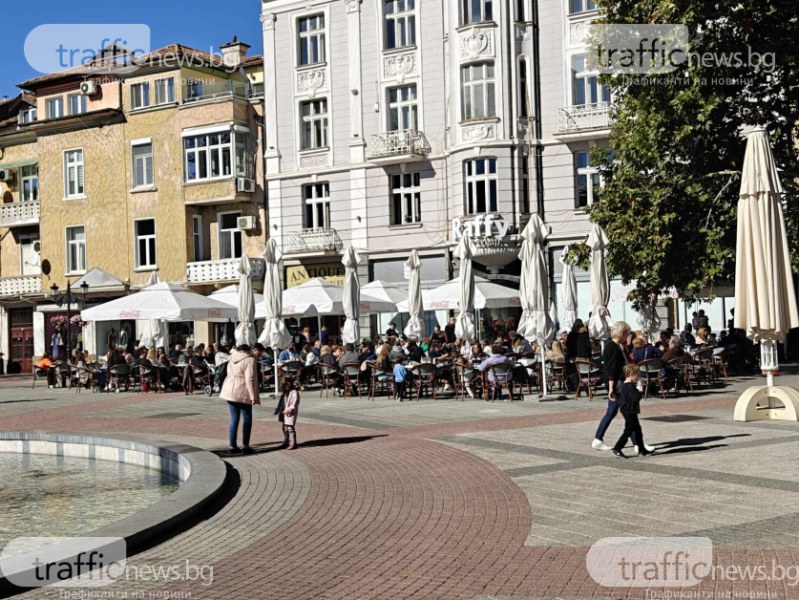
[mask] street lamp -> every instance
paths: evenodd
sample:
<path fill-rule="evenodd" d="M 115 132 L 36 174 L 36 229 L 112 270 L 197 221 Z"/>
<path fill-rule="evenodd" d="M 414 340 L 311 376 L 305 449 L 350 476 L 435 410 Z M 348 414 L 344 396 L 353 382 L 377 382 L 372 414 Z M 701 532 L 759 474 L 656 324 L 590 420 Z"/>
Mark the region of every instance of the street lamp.
<path fill-rule="evenodd" d="M 85 308 L 87 293 L 90 286 L 84 281 L 80 286 L 82 294 L 82 298 L 78 298 L 72 291 L 71 286 L 71 282 L 68 281 L 66 292 L 59 295 L 59 286 L 54 282 L 50 288 L 54 303 L 60 307 L 66 304 L 67 308 L 67 312 L 66 351 L 66 361 L 69 362 L 71 358 L 71 308 L 72 304 L 77 304 L 81 299 Z"/>

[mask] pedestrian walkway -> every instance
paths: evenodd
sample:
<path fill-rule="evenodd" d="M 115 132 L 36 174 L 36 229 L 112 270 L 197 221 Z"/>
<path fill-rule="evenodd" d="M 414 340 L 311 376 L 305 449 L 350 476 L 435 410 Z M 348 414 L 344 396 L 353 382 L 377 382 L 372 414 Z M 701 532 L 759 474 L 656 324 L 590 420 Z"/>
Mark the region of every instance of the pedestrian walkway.
<path fill-rule="evenodd" d="M 253 442 L 258 452 L 251 456 L 225 456 L 227 408 L 219 398 L 170 394 L 76 394 L 69 390 L 30 389 L 29 378 L 0 378 L 0 429 L 32 429 L 136 434 L 187 442 L 220 453 L 235 472 L 229 501 L 193 527 L 130 559 L 131 566 L 195 565 L 213 567 L 213 581 L 120 581 L 103 591 L 146 592 L 146 597 L 343 599 L 394 598 L 644 598 L 646 588 L 604 589 L 589 576 L 584 561 L 589 546 L 601 538 L 616 536 L 708 536 L 714 543 L 717 561 L 724 564 L 799 563 L 799 484 L 797 423 L 733 423 L 732 412 L 737 393 L 753 381 L 735 381 L 732 385 L 688 397 L 646 400 L 642 409 L 644 431 L 661 456 L 623 461 L 589 447 L 606 398 L 539 403 L 529 398 L 517 403 L 426 399 L 401 404 L 384 399 L 320 398 L 318 391 L 304 392 L 298 425 L 299 450 L 277 451 L 282 435 L 272 412 L 273 399 L 265 395 L 255 415 Z M 698 590 L 720 600 L 729 592 L 773 592 L 772 598 L 799 598 L 795 581 L 705 581 Z M 60 598 L 59 590 L 35 590 L 21 597 Z M 621 418 L 612 423 L 608 440 L 621 433 Z M 780 383 L 799 385 L 799 376 L 785 375 Z"/>

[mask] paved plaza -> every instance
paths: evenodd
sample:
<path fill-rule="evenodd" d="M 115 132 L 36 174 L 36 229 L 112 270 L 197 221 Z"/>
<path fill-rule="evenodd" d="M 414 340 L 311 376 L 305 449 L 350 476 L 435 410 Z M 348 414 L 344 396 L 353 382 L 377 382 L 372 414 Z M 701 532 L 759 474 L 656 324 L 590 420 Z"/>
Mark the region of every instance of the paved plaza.
<path fill-rule="evenodd" d="M 758 380 L 734 378 L 727 384 L 667 400 L 651 398 L 643 404 L 642 425 L 648 441 L 659 449 L 656 457 L 622 460 L 589 447 L 607 398 L 538 402 L 533 395 L 515 403 L 443 398 L 397 403 L 385 398 L 323 398 L 316 389 L 304 392 L 297 429 L 300 445 L 297 451 L 277 451 L 282 438 L 270 396 L 264 395 L 253 429 L 255 456 L 226 455 L 227 406 L 216 396 L 172 394 L 96 394 L 31 386 L 29 377 L 0 377 L 0 429 L 97 432 L 189 443 L 218 453 L 230 466 L 230 489 L 225 502 L 197 523 L 130 559 L 129 565 L 212 565 L 214 579 L 177 582 L 121 581 L 103 591 L 146 592 L 144 597 L 345 599 L 446 598 L 675 598 L 664 588 L 605 588 L 589 576 L 585 560 L 589 547 L 602 538 L 634 536 L 706 536 L 712 540 L 716 565 L 792 565 L 794 579 L 772 577 L 755 580 L 708 579 L 688 591 L 695 598 L 799 598 L 795 565 L 799 565 L 799 425 L 795 423 L 736 423 L 731 418 L 738 393 Z M 20 597 L 67 598 L 62 590 L 35 590 Z M 605 438 L 611 444 L 622 431 L 622 419 L 618 417 Z M 788 368 L 779 383 L 799 385 L 799 376 Z"/>

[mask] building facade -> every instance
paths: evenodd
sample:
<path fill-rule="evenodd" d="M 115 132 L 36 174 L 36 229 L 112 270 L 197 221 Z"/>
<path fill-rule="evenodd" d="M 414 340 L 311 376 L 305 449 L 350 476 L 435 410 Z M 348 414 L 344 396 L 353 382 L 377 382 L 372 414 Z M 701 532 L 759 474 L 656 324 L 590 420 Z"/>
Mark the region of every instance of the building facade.
<path fill-rule="evenodd" d="M 560 254 L 566 245 L 585 241 L 591 227 L 585 209 L 599 195 L 603 181 L 588 159 L 592 148 L 608 146 L 610 94 L 587 64 L 586 26 L 599 16 L 593 0 L 441 0 L 427 3 L 416 0 L 263 0 L 262 9 L 265 67 L 265 111 L 268 116 L 265 133 L 270 235 L 277 236 L 286 256 L 286 286 L 294 285 L 313 275 L 340 277 L 341 247 L 351 243 L 369 256 L 361 274 L 363 283 L 376 279 L 404 282 L 403 263 L 412 247 L 422 256 L 424 286 L 430 288 L 458 274 L 452 253 L 461 235 L 470 236 L 476 245 L 479 274 L 510 286 L 518 285 L 520 233 L 534 211 L 550 226 L 549 251 L 555 316 L 559 315 Z M 613 281 L 611 309 L 614 318 L 637 319 L 625 299 L 630 288 Z M 587 273 L 578 273 L 581 316 L 587 318 L 591 305 Z"/>
<path fill-rule="evenodd" d="M 3 354 L 29 368 L 30 359 L 52 349 L 56 337 L 52 317 L 64 313 L 66 307 L 52 302 L 70 283 L 76 293 L 84 280 L 89 286 L 84 303 L 80 297 L 70 308 L 74 315 L 85 303 L 101 302 L 144 286 L 155 270 L 161 280 L 183 283 L 204 294 L 238 279 L 237 266 L 242 253 L 252 257 L 255 277 L 263 280 L 264 206 L 261 138 L 263 118 L 261 57 L 246 57 L 249 46 L 234 40 L 217 57 L 175 43 L 134 61 L 112 48 L 85 66 L 36 78 L 19 85 L 25 92 L 0 131 L 3 204 L 0 208 L 0 328 Z M 137 324 L 119 322 L 72 329 L 71 347 L 81 342 L 92 352 L 104 352 L 110 329 L 127 329 L 134 340 Z M 200 340 L 209 337 L 207 327 L 187 334 Z"/>

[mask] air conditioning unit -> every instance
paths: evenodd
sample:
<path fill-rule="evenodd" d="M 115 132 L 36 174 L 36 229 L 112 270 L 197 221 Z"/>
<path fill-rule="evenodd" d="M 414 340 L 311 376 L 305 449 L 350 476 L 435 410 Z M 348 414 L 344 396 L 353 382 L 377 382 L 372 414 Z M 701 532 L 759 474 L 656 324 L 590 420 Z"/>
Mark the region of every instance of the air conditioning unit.
<path fill-rule="evenodd" d="M 12 169 L 6 169 L 0 169 L 0 182 L 7 183 L 13 182 L 16 176 L 16 171 Z"/>
<path fill-rule="evenodd" d="M 256 187 L 255 180 L 251 179 L 239 178 L 237 180 L 237 191 L 240 192 L 250 193 L 254 193 Z"/>
<path fill-rule="evenodd" d="M 244 231 L 252 230 L 256 228 L 255 220 L 255 216 L 245 216 L 243 217 L 238 217 L 237 222 L 237 229 Z"/>
<path fill-rule="evenodd" d="M 87 96 L 92 96 L 98 92 L 98 86 L 94 80 L 89 79 L 82 82 L 80 86 L 80 94 Z"/>

